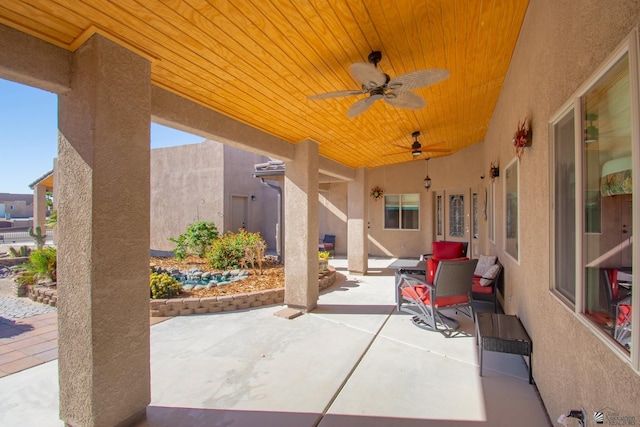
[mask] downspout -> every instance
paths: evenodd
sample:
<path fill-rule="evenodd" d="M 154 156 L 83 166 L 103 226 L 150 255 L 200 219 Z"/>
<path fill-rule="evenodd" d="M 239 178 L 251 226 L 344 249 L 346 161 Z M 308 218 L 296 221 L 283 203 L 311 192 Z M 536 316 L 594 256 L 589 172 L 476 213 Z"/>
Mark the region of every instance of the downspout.
<path fill-rule="evenodd" d="M 283 257 L 281 244 L 283 239 L 283 228 L 281 223 L 282 217 L 282 189 L 279 185 L 275 185 L 265 181 L 265 178 L 261 178 L 262 183 L 267 186 L 274 189 L 278 192 L 278 204 L 276 230 L 276 248 L 277 262 L 282 265 L 283 261 Z"/>

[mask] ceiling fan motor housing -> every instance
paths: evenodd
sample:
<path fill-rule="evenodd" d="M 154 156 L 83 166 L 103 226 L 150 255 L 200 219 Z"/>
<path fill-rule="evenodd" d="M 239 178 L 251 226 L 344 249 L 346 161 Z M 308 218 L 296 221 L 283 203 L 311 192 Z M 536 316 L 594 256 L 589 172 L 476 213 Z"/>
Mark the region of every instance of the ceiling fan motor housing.
<path fill-rule="evenodd" d="M 377 63 L 379 63 L 382 57 L 382 55 L 381 51 L 372 51 L 368 56 L 368 61 L 375 66 L 377 66 Z"/>

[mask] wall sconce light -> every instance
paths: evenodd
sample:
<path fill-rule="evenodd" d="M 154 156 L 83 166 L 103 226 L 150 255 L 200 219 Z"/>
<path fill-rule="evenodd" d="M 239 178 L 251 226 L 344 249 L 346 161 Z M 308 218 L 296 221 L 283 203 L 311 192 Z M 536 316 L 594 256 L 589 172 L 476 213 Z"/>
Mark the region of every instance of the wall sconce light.
<path fill-rule="evenodd" d="M 256 196 L 255 195 L 251 195 L 251 200 L 254 201 L 256 200 Z"/>
<path fill-rule="evenodd" d="M 492 181 L 496 178 L 499 177 L 499 166 L 492 163 L 491 163 L 490 167 L 489 176 Z"/>
<path fill-rule="evenodd" d="M 428 174 L 428 159 L 429 161 L 428 157 L 426 160 L 427 164 L 427 172 L 426 176 L 424 180 L 424 187 L 428 192 L 431 186 L 431 180 Z"/>

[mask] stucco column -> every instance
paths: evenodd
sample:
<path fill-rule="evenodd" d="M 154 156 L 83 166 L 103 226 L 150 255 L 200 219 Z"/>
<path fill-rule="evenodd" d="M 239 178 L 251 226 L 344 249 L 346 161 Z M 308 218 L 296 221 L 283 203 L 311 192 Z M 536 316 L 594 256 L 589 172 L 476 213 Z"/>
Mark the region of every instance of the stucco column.
<path fill-rule="evenodd" d="M 60 417 L 68 426 L 104 426 L 129 425 L 143 417 L 150 399 L 149 254 L 150 110 L 150 65 L 148 61 L 103 37 L 94 35 L 74 53 L 70 92 L 59 97 L 59 157 L 56 183 L 59 209 L 58 238 L 58 313 Z"/>
<path fill-rule="evenodd" d="M 288 306 L 310 311 L 316 307 L 319 293 L 318 286 L 318 145 L 314 141 L 306 140 L 296 144 L 294 160 L 285 163 L 284 197 L 285 235 L 284 239 L 286 253 L 285 270 L 285 302 Z"/>
<path fill-rule="evenodd" d="M 349 272 L 357 274 L 366 274 L 368 267 L 368 220 L 367 216 L 368 208 L 367 171 L 365 168 L 361 168 L 356 171 L 356 180 L 348 182 L 348 217 L 347 221 L 348 235 L 348 268 Z"/>
<path fill-rule="evenodd" d="M 47 190 L 46 186 L 38 184 L 34 188 L 34 201 L 33 216 L 34 220 L 33 227 L 35 232 L 36 227 L 40 227 L 42 235 L 46 233 L 46 224 L 45 226 L 46 218 L 46 190 Z"/>

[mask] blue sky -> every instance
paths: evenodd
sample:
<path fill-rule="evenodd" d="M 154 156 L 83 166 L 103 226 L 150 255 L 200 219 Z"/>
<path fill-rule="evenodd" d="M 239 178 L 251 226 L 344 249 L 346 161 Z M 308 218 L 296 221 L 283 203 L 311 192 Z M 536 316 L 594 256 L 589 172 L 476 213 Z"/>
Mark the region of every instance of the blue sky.
<path fill-rule="evenodd" d="M 31 194 L 30 184 L 53 168 L 53 160 L 57 155 L 57 96 L 51 93 L 5 80 L 0 79 L 0 193 Z M 155 148 L 197 143 L 203 141 L 201 137 L 151 123 L 151 148 Z"/>

